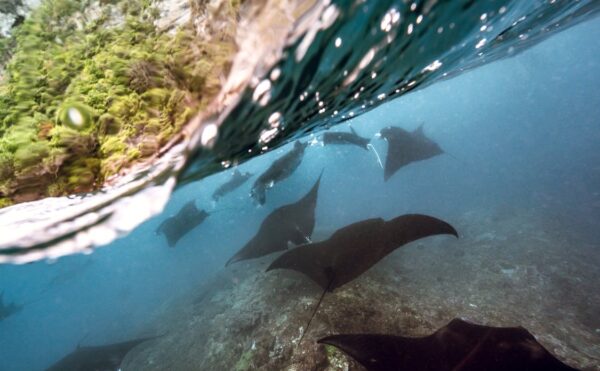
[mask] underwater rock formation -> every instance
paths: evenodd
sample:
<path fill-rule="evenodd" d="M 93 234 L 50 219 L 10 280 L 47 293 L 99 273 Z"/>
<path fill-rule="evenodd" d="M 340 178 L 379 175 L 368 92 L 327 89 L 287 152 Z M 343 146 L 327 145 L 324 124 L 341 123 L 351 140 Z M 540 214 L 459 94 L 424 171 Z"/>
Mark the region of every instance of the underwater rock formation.
<path fill-rule="evenodd" d="M 293 271 L 263 272 L 255 262 L 240 262 L 239 269 L 222 271 L 209 283 L 202 282 L 196 290 L 174 304 L 169 305 L 157 321 L 160 327 L 157 331 L 168 333 L 125 360 L 124 369 L 162 370 L 166 369 L 287 370 L 363 370 L 362 366 L 333 347 L 318 345 L 316 341 L 325 336 L 342 333 L 392 333 L 410 337 L 427 336 L 457 317 L 495 326 L 523 326 L 536 336 L 536 340 L 563 362 L 583 370 L 598 371 L 598 329 L 600 325 L 596 313 L 600 305 L 600 298 L 595 287 L 598 259 L 573 259 L 573 250 L 565 247 L 578 246 L 580 253 L 594 250 L 595 246 L 587 246 L 557 221 L 550 220 L 535 210 L 516 210 L 512 216 L 497 219 L 494 210 L 481 209 L 453 217 L 457 229 L 461 231 L 461 239 L 433 238 L 421 241 L 395 252 L 356 280 L 345 285 L 325 297 L 307 335 L 299 342 L 306 320 L 318 299 L 320 288 Z M 491 230 L 498 239 L 478 241 L 477 236 Z M 273 259 L 266 257 L 258 265 L 267 264 Z M 548 313 L 552 313 L 553 321 L 548 321 Z M 522 233 L 514 234 L 517 227 Z"/>

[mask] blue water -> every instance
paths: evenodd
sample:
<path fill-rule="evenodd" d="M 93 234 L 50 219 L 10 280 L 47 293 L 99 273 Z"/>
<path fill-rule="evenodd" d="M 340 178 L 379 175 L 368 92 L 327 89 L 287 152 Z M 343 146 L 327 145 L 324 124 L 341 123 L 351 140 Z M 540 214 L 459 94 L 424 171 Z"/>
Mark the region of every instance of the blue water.
<path fill-rule="evenodd" d="M 177 301 L 223 270 L 224 263 L 254 234 L 263 218 L 276 207 L 296 200 L 307 191 L 324 168 L 316 214 L 316 231 L 328 231 L 365 218 L 380 216 L 387 218 L 409 212 L 432 214 L 452 222 L 470 210 L 511 206 L 546 210 L 550 214 L 561 214 L 571 221 L 564 226 L 600 248 L 600 85 L 600 20 L 594 19 L 561 33 L 513 58 L 492 63 L 392 101 L 358 118 L 346 122 L 332 130 L 347 130 L 349 124 L 362 136 L 371 137 L 382 128 L 390 125 L 413 129 L 423 122 L 426 134 L 440 144 L 448 154 L 407 166 L 384 184 L 382 171 L 373 153 L 353 147 L 309 147 L 301 165 L 293 175 L 268 192 L 266 206 L 256 207 L 248 195 L 253 179 L 215 204 L 210 199 L 213 189 L 228 179 L 229 171 L 186 185 L 175 192 L 164 212 L 121 239 L 88 255 L 68 256 L 53 263 L 39 262 L 22 266 L 0 265 L 0 288 L 7 302 L 28 303 L 23 310 L 0 322 L 0 370 L 41 370 L 74 349 L 78 343 L 97 344 L 119 341 L 164 330 L 156 320 L 163 311 L 176 310 Z M 224 210 L 213 215 L 183 238 L 174 249 L 168 248 L 163 236 L 153 233 L 158 224 L 193 199 L 200 208 Z M 241 165 L 240 170 L 259 173 L 290 147 L 285 146 Z M 386 142 L 373 138 L 373 144 L 381 156 L 385 156 Z"/>

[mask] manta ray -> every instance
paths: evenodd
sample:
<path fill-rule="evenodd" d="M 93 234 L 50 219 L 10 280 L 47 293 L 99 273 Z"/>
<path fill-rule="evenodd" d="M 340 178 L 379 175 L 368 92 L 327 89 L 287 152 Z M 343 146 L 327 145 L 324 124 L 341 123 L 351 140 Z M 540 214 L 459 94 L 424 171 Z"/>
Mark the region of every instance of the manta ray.
<path fill-rule="evenodd" d="M 233 191 L 239 187 L 248 179 L 253 175 L 250 173 L 242 173 L 237 169 L 235 169 L 230 180 L 226 182 L 217 188 L 212 195 L 212 199 L 216 201 L 220 198 Z"/>
<path fill-rule="evenodd" d="M 379 135 L 388 142 L 388 147 L 384 172 L 384 180 L 386 181 L 392 176 L 401 168 L 413 162 L 425 160 L 444 153 L 439 145 L 425 136 L 422 124 L 418 128 L 411 132 L 398 127 L 387 127 L 381 130 Z"/>
<path fill-rule="evenodd" d="M 302 160 L 306 147 L 309 143 L 303 143 L 296 141 L 292 149 L 281 157 L 274 161 L 269 168 L 258 177 L 253 186 L 251 192 L 251 196 L 262 206 L 266 200 L 266 190 L 272 187 L 277 183 L 289 177 L 299 166 Z"/>
<path fill-rule="evenodd" d="M 2 321 L 13 315 L 18 313 L 23 309 L 25 305 L 21 303 L 21 305 L 13 303 L 9 303 L 5 304 L 3 298 L 4 292 L 0 293 L 0 321 Z"/>
<path fill-rule="evenodd" d="M 309 241 L 314 229 L 315 223 L 315 211 L 317 200 L 319 186 L 322 175 L 322 173 L 309 192 L 298 201 L 278 208 L 271 212 L 262 223 L 256 235 L 226 263 L 226 266 L 237 261 L 256 258 L 278 251 L 282 251 L 288 249 L 288 242 L 299 244 Z"/>
<path fill-rule="evenodd" d="M 126 355 L 135 347 L 142 343 L 157 337 L 147 337 L 118 343 L 99 346 L 79 346 L 72 352 L 48 368 L 47 371 L 115 371 L 120 370 L 121 364 Z"/>
<path fill-rule="evenodd" d="M 325 294 L 355 279 L 396 249 L 408 243 L 425 237 L 442 234 L 449 234 L 458 237 L 456 230 L 449 224 L 439 219 L 430 216 L 418 214 L 406 214 L 384 222 L 382 218 L 369 219 L 351 224 L 338 230 L 327 240 L 320 242 L 304 244 L 282 254 L 268 267 L 267 271 L 275 269 L 288 269 L 297 271 L 305 275 L 321 287 L 323 292 L 313 312 L 302 336 L 306 333 L 311 322 Z"/>
<path fill-rule="evenodd" d="M 173 216 L 163 221 L 156 230 L 156 233 L 161 233 L 166 236 L 169 247 L 174 247 L 179 240 L 186 234 L 203 222 L 209 214 L 204 210 L 198 210 L 193 200 L 184 205 L 175 216 Z"/>
<path fill-rule="evenodd" d="M 393 371 L 400 370 L 423 371 L 476 371 L 480 370 L 493 371 L 518 370 L 539 371 L 558 371 L 577 370 L 566 365 L 557 359 L 540 344 L 536 340 L 534 336 L 522 327 L 493 327 L 474 324 L 458 319 L 454 320 L 427 337 L 407 337 L 390 335 L 364 334 L 332 335 L 321 339 L 317 343 L 332 345 L 346 353 L 370 371 Z"/>
<path fill-rule="evenodd" d="M 359 136 L 354 129 L 350 127 L 351 132 L 326 132 L 322 134 L 322 141 L 324 145 L 334 144 L 335 145 L 354 145 L 359 147 L 365 150 L 369 150 L 368 146 L 370 142 L 370 139 Z"/>

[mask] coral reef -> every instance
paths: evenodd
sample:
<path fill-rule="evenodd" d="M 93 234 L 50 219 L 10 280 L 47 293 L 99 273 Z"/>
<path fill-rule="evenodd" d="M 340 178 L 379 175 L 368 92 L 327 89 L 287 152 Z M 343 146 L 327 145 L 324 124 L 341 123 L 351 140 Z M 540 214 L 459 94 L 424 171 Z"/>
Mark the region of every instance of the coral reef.
<path fill-rule="evenodd" d="M 187 20 L 165 30 L 158 28 L 159 19 L 171 0 L 154 1 L 146 0 L 44 0 L 10 35 L 0 38 L 0 65 L 4 65 L 4 73 L 0 81 L 0 207 L 14 202 L 87 191 L 97 188 L 107 179 L 136 162 L 153 156 L 170 140 L 193 115 L 207 105 L 220 89 L 222 75 L 227 73 L 232 55 L 236 49 L 234 36 L 239 4 L 235 2 L 219 1 L 209 3 L 191 0 L 182 11 L 190 13 Z M 216 34 L 198 31 L 195 24 L 201 19 L 208 23 L 218 13 L 219 23 L 228 20 L 230 32 Z"/>

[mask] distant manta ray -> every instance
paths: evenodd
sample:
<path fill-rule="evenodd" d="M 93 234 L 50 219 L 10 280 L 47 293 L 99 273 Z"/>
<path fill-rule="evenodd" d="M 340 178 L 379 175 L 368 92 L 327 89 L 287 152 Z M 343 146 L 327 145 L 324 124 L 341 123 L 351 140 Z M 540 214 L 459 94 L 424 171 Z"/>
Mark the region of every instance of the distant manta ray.
<path fill-rule="evenodd" d="M 365 150 L 369 150 L 368 146 L 370 142 L 370 139 L 359 136 L 354 129 L 350 127 L 351 132 L 324 132 L 322 135 L 322 141 L 324 145 L 354 145 L 359 147 Z"/>
<path fill-rule="evenodd" d="M 351 132 L 327 132 L 323 133 L 321 138 L 323 145 L 354 145 L 359 147 L 365 150 L 371 150 L 376 157 L 379 164 L 383 169 L 380 157 L 378 153 L 372 144 L 370 139 L 359 136 L 354 129 L 350 127 Z"/>
<path fill-rule="evenodd" d="M 217 201 L 220 198 L 233 191 L 239 187 L 248 179 L 253 175 L 250 173 L 242 173 L 237 169 L 235 169 L 230 180 L 224 183 L 215 190 L 212 196 L 213 200 Z"/>
<path fill-rule="evenodd" d="M 184 205 L 175 216 L 168 218 L 162 222 L 156 230 L 156 233 L 161 233 L 166 236 L 169 247 L 174 247 L 179 240 L 186 234 L 188 233 L 204 221 L 209 215 L 205 210 L 198 210 L 193 200 Z"/>
<path fill-rule="evenodd" d="M 410 242 L 433 235 L 448 234 L 458 237 L 456 230 L 449 224 L 439 219 L 430 216 L 418 214 L 406 214 L 387 221 L 380 218 L 369 219 L 351 224 L 338 230 L 328 239 L 324 241 L 302 245 L 280 255 L 266 270 L 281 269 L 295 270 L 305 275 L 320 286 L 324 290 L 301 337 L 305 334 L 326 292 L 331 291 L 355 279 L 396 249 Z"/>
<path fill-rule="evenodd" d="M 0 321 L 2 321 L 13 315 L 18 313 L 24 308 L 25 304 L 20 304 L 11 303 L 5 304 L 3 298 L 4 292 L 0 292 Z"/>
<path fill-rule="evenodd" d="M 251 192 L 251 196 L 262 206 L 266 200 L 266 190 L 272 187 L 277 183 L 289 177 L 299 166 L 302 160 L 306 147 L 309 143 L 303 143 L 296 141 L 292 149 L 281 157 L 274 161 L 269 168 L 258 177 L 253 186 Z"/>
<path fill-rule="evenodd" d="M 72 352 L 48 368 L 47 371 L 115 371 L 120 370 L 121 364 L 126 355 L 135 347 L 142 343 L 157 337 L 147 337 L 123 342 L 99 346 L 79 346 Z"/>
<path fill-rule="evenodd" d="M 558 360 L 540 344 L 536 340 L 534 336 L 522 327 L 493 327 L 474 324 L 458 319 L 454 320 L 431 335 L 423 337 L 407 337 L 390 335 L 364 334 L 332 335 L 321 339 L 317 343 L 335 346 L 364 366 L 368 371 L 393 371 L 400 370 L 423 371 L 494 371 L 517 370 L 540 371 L 561 371 L 576 370 Z"/>
<path fill-rule="evenodd" d="M 413 131 L 410 132 L 398 127 L 387 127 L 381 130 L 379 134 L 383 138 L 388 142 L 388 147 L 384 172 L 384 180 L 386 181 L 392 176 L 401 168 L 413 162 L 425 160 L 444 153 L 439 145 L 425 136 L 423 129 L 423 124 Z"/>
<path fill-rule="evenodd" d="M 315 223 L 315 211 L 321 174 L 309 192 L 299 200 L 297 202 L 279 207 L 270 213 L 261 224 L 259 229 L 255 236 L 226 263 L 226 266 L 241 260 L 257 258 L 274 252 L 286 250 L 288 247 L 288 242 L 299 244 L 309 241 L 314 229 Z"/>

